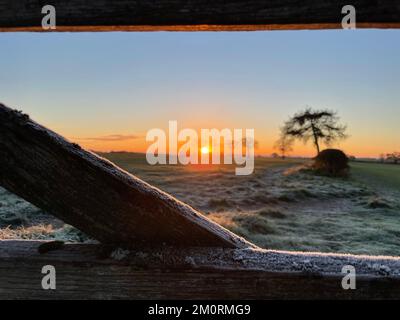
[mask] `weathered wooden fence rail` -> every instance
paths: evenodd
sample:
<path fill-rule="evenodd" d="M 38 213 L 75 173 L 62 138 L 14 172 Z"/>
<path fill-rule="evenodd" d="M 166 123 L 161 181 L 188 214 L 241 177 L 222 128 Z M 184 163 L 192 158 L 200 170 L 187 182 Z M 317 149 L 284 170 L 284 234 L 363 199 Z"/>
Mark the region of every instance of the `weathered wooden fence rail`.
<path fill-rule="evenodd" d="M 41 10 L 44 5 L 51 4 L 56 8 L 57 18 L 57 31 L 155 31 L 159 30 L 192 31 L 274 30 L 289 29 L 318 29 L 341 28 L 342 15 L 342 7 L 349 4 L 356 8 L 357 28 L 400 28 L 400 3 L 396 0 L 384 0 L 376 1 L 354 0 L 350 1 L 334 0 L 319 1 L 311 0 L 250 0 L 246 1 L 240 0 L 141 0 L 135 1 L 129 0 L 99 1 L 73 0 L 54 0 L 50 2 L 41 0 L 18 1 L 12 0 L 0 0 L 0 31 L 43 31 L 41 24 L 43 16 Z"/>
<path fill-rule="evenodd" d="M 186 299 L 398 299 L 400 295 L 400 258 L 308 253 L 293 253 L 253 249 L 193 248 L 182 248 L 170 247 L 133 249 L 123 260 L 114 260 L 105 255 L 107 249 L 100 245 L 70 244 L 61 249 L 43 254 L 38 253 L 37 248 L 43 242 L 27 241 L 0 241 L 0 299 Z M 53 265 L 56 270 L 56 290 L 43 290 L 41 285 L 42 275 L 41 270 L 44 265 Z M 356 290 L 344 290 L 341 285 L 342 279 L 346 274 L 341 273 L 343 265 L 353 265 L 356 270 Z"/>

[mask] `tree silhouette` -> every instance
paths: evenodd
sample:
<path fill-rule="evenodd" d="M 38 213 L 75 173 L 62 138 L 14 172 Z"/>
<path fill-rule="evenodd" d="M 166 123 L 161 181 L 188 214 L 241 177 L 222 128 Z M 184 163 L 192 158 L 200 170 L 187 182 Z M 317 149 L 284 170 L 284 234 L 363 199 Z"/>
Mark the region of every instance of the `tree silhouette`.
<path fill-rule="evenodd" d="M 285 159 L 287 153 L 293 150 L 292 146 L 293 144 L 293 138 L 287 135 L 281 134 L 280 138 L 276 141 L 274 145 L 274 149 L 278 150 L 280 154 L 282 159 Z"/>
<path fill-rule="evenodd" d="M 393 161 L 393 163 L 398 164 L 400 161 L 400 152 L 394 152 L 386 155 L 386 159 L 389 161 Z"/>
<path fill-rule="evenodd" d="M 306 143 L 311 139 L 312 139 L 318 155 L 320 151 L 320 142 L 322 141 L 325 145 L 329 146 L 334 142 L 341 139 L 345 139 L 347 136 L 345 133 L 347 127 L 339 124 L 338 125 L 339 119 L 336 112 L 329 110 L 313 110 L 308 108 L 303 111 L 297 113 L 287 121 L 286 121 L 282 130 L 282 135 L 295 139 L 301 139 Z"/>

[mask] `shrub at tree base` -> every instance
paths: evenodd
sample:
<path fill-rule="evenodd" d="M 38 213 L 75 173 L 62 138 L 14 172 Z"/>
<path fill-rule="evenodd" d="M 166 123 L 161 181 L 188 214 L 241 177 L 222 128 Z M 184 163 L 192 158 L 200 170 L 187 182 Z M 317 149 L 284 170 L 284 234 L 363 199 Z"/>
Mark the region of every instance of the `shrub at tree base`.
<path fill-rule="evenodd" d="M 348 166 L 349 159 L 343 151 L 336 149 L 326 149 L 322 151 L 317 155 L 314 160 L 313 169 L 319 174 L 321 174 L 335 177 L 340 176 L 347 176 L 349 169 L 349 164 Z"/>

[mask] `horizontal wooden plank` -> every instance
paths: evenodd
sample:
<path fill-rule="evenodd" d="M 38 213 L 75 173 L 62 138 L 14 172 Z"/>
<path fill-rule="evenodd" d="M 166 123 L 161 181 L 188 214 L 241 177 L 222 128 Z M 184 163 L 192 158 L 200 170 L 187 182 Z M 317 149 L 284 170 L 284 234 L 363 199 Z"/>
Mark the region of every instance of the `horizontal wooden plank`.
<path fill-rule="evenodd" d="M 303 29 L 320 29 L 341 28 L 342 15 L 342 7 L 349 4 L 349 1 L 331 0 L 326 1 L 304 0 L 270 0 L 266 1 L 250 0 L 232 0 L 228 1 L 220 0 L 144 0 L 138 1 L 126 0 L 104 1 L 68 0 L 52 0 L 51 4 L 56 8 L 57 16 L 57 31 L 157 31 L 161 30 L 178 31 L 237 31 L 266 30 Z M 43 31 L 41 27 L 42 14 L 41 9 L 49 1 L 37 0 L 22 1 L 6 0 L 0 0 L 0 31 Z M 400 28 L 400 3 L 396 0 L 374 1 L 354 0 L 350 4 L 357 9 L 357 28 Z"/>
<path fill-rule="evenodd" d="M 137 243 L 158 244 L 165 243 L 180 246 L 201 246 L 240 247 L 255 246 L 207 218 L 199 212 L 168 194 L 148 184 L 104 159 L 69 142 L 59 135 L 33 121 L 26 115 L 0 104 L 0 185 L 49 213 L 76 227 L 95 239 L 105 243 L 115 243 L 128 247 Z"/>
<path fill-rule="evenodd" d="M 37 299 L 114 299 L 395 299 L 400 297 L 400 258 L 275 251 L 256 249 L 190 248 L 163 247 L 159 248 L 139 248 L 117 254 L 109 248 L 94 244 L 67 244 L 61 249 L 43 254 L 38 254 L 39 241 L 0 241 L 0 299 L 32 298 Z M 41 286 L 42 275 L 41 270 L 44 265 L 53 265 L 56 269 L 56 290 L 43 290 Z M 344 275 L 341 271 L 344 265 L 351 265 L 356 268 L 356 290 L 342 290 L 341 282 Z"/>

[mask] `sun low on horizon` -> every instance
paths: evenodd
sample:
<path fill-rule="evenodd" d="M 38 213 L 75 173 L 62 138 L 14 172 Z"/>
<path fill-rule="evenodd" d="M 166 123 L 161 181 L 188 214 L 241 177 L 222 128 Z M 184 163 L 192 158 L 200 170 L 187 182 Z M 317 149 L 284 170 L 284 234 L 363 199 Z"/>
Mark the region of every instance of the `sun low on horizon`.
<path fill-rule="evenodd" d="M 211 152 L 211 151 L 210 147 L 206 146 L 202 146 L 200 150 L 201 154 L 210 154 Z"/>

